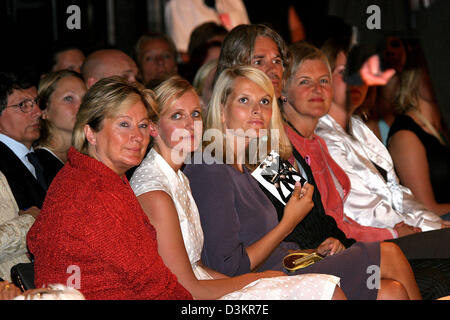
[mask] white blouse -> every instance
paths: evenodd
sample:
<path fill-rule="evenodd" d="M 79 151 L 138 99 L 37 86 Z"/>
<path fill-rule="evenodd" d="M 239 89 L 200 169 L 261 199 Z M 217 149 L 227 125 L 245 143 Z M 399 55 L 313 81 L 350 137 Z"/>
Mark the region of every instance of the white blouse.
<path fill-rule="evenodd" d="M 130 181 L 130 184 L 136 196 L 152 191 L 165 191 L 172 199 L 175 205 L 178 215 L 183 236 L 185 247 L 195 275 L 199 279 L 213 279 L 203 268 L 197 265 L 201 258 L 201 251 L 203 247 L 203 233 L 201 226 L 199 213 L 191 192 L 188 179 L 180 169 L 177 174 L 164 159 L 152 148 L 146 157 L 135 171 Z"/>
<path fill-rule="evenodd" d="M 409 189 L 401 185 L 395 172 L 392 159 L 387 149 L 359 117 L 353 116 L 350 121 L 351 135 L 346 132 L 330 115 L 325 115 L 320 119 L 315 132 L 326 141 L 330 154 L 347 174 L 351 182 L 351 189 L 344 203 L 344 213 L 361 225 L 382 228 L 392 228 L 398 223 L 402 221 L 409 225 L 421 228 L 423 232 L 441 228 L 441 218 L 429 210 L 415 198 Z M 374 163 L 386 171 L 386 181 L 377 169 Z"/>

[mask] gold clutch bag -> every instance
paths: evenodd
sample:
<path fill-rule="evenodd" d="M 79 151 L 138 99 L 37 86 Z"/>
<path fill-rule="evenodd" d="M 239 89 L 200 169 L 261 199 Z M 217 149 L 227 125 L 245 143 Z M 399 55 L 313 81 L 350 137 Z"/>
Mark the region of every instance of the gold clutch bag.
<path fill-rule="evenodd" d="M 286 270 L 290 271 L 294 271 L 311 265 L 318 261 L 322 260 L 323 258 L 322 256 L 316 253 L 306 253 L 298 252 L 296 253 L 292 253 L 284 257 L 283 261 L 283 265 Z"/>

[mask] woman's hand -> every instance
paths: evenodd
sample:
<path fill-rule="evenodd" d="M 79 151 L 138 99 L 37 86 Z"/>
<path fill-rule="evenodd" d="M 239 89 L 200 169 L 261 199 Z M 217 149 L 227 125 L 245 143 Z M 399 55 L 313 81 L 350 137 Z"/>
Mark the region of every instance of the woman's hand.
<path fill-rule="evenodd" d="M 395 69 L 388 69 L 381 73 L 380 62 L 378 55 L 373 55 L 364 63 L 360 70 L 360 75 L 363 81 L 369 86 L 375 86 L 382 85 L 380 86 L 386 85 L 395 73 Z"/>
<path fill-rule="evenodd" d="M 324 242 L 322 242 L 316 250 L 317 253 L 323 256 L 331 256 L 335 254 L 343 251 L 346 249 L 344 245 L 337 239 L 330 237 L 331 238 L 327 238 Z"/>
<path fill-rule="evenodd" d="M 291 230 L 299 223 L 301 222 L 306 215 L 310 212 L 314 205 L 312 198 L 314 190 L 313 185 L 306 183 L 301 187 L 300 183 L 296 182 L 294 190 L 288 202 L 285 207 L 283 217 L 279 224 L 284 223 Z"/>
<path fill-rule="evenodd" d="M 310 211 L 313 207 L 312 195 L 314 190 L 313 186 L 309 184 L 304 184 L 303 189 L 298 181 L 290 198 L 284 209 L 283 217 L 278 225 L 263 236 L 263 237 L 246 248 L 246 251 L 250 261 L 250 270 L 256 270 L 261 265 L 278 245 L 291 233 L 294 228 Z"/>
<path fill-rule="evenodd" d="M 421 232 L 421 229 L 419 228 L 413 227 L 408 225 L 403 222 L 400 222 L 394 226 L 394 229 L 397 233 L 399 238 L 400 237 Z"/>
<path fill-rule="evenodd" d="M 21 215 L 27 214 L 32 215 L 36 220 L 40 213 L 40 209 L 38 207 L 34 206 L 32 207 L 31 207 L 26 210 L 19 210 L 18 214 Z"/>

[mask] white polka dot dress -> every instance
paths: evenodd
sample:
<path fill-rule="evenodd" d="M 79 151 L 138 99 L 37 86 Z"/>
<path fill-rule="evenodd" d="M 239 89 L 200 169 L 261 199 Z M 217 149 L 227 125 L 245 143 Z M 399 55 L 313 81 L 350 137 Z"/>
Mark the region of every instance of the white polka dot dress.
<path fill-rule="evenodd" d="M 150 191 L 164 191 L 170 195 L 177 210 L 184 242 L 194 273 L 199 280 L 213 279 L 199 264 L 204 239 L 198 209 L 193 198 L 187 177 L 181 171 L 175 172 L 165 160 L 153 148 L 134 173 L 130 181 L 131 186 L 137 196 Z M 339 283 L 339 278 L 331 275 L 317 274 L 304 274 L 306 275 L 288 276 L 260 279 L 239 290 L 226 295 L 220 298 L 226 300 L 298 300 L 330 300 L 335 288 Z"/>

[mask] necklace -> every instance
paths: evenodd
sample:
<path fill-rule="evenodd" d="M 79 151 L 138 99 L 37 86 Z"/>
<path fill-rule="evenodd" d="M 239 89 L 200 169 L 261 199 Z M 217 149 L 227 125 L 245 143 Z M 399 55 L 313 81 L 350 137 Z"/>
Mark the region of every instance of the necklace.
<path fill-rule="evenodd" d="M 305 138 L 290 122 L 288 120 L 284 119 L 287 124 L 299 135 L 304 138 Z"/>

